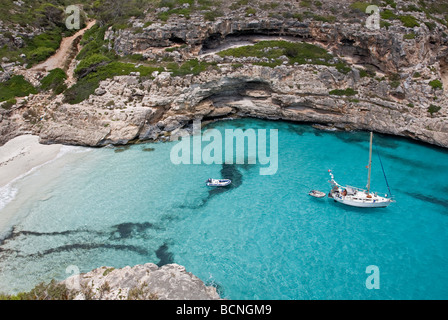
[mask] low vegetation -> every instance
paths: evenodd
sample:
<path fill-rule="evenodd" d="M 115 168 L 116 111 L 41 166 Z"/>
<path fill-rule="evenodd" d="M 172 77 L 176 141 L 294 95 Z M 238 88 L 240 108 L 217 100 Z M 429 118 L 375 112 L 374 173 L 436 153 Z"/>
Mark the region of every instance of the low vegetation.
<path fill-rule="evenodd" d="M 75 59 L 80 61 L 75 70 L 75 74 L 78 82 L 64 92 L 65 98 L 65 102 L 75 104 L 85 100 L 99 87 L 100 81 L 120 75 L 127 75 L 133 72 L 139 72 L 141 77 L 149 77 L 155 71 L 163 71 L 163 67 L 157 67 L 145 65 L 141 65 L 137 66 L 133 63 L 124 61 L 125 59 L 121 58 L 112 50 L 108 50 L 104 38 L 104 34 L 108 26 L 101 27 L 97 24 L 87 31 L 86 31 L 80 44 L 84 46 Z M 142 60 L 141 54 L 139 57 L 129 57 L 128 61 L 134 58 L 140 61 Z"/>
<path fill-rule="evenodd" d="M 328 93 L 331 95 L 346 96 L 353 96 L 359 93 L 355 90 L 351 88 L 346 88 L 348 89 L 338 89 L 332 90 Z"/>
<path fill-rule="evenodd" d="M 341 73 L 347 73 L 352 69 L 342 62 L 336 62 L 333 56 L 324 49 L 315 45 L 307 43 L 303 43 L 283 41 L 260 41 L 254 45 L 228 49 L 217 53 L 222 57 L 231 56 L 236 58 L 251 57 L 255 57 L 261 59 L 266 59 L 270 62 L 255 62 L 255 64 L 274 67 L 280 65 L 285 61 L 289 64 L 309 64 L 335 66 Z"/>
<path fill-rule="evenodd" d="M 366 13 L 366 10 L 369 5 L 372 3 L 366 2 L 357 1 L 353 3 L 348 7 L 352 10 L 355 11 L 362 13 Z"/>
<path fill-rule="evenodd" d="M 40 34 L 28 39 L 27 34 L 19 35 L 21 45 L 14 45 L 15 42 L 12 33 L 7 32 L 3 35 L 11 40 L 0 49 L 0 56 L 8 58 L 11 61 L 17 61 L 30 67 L 46 59 L 54 53 L 58 48 L 63 37 L 73 34 L 75 31 L 66 29 L 65 22 L 65 15 L 64 10 L 67 5 L 76 3 L 74 1 L 68 0 L 67 1 L 57 0 L 46 2 L 35 0 L 26 1 L 26 5 L 20 5 L 16 4 L 11 1 L 2 1 L 0 8 L 0 15 L 4 24 L 8 25 L 12 24 L 21 26 L 29 32 L 36 28 L 40 29 Z M 76 1 L 78 3 L 83 1 Z"/>
<path fill-rule="evenodd" d="M 2 103 L 1 107 L 6 110 L 12 109 L 10 108 L 17 103 L 17 100 L 15 98 L 11 98 L 11 99 L 6 100 L 6 102 Z"/>
<path fill-rule="evenodd" d="M 161 8 L 168 8 L 163 11 L 159 12 L 157 16 L 161 21 L 166 21 L 173 15 L 181 15 L 188 19 L 193 12 L 201 11 L 205 19 L 209 21 L 213 21 L 217 18 L 223 15 L 223 12 L 219 9 L 221 5 L 221 1 L 215 0 L 160 0 L 158 7 Z"/>
<path fill-rule="evenodd" d="M 99 86 L 100 81 L 115 77 L 116 76 L 123 75 L 127 75 L 133 72 L 139 72 L 141 77 L 148 77 L 155 71 L 163 72 L 163 68 L 159 67 L 140 66 L 138 67 L 131 63 L 126 63 L 118 61 L 111 61 L 106 64 L 95 67 L 91 66 L 89 73 L 88 73 L 77 81 L 74 85 L 65 91 L 65 102 L 75 104 L 83 101 L 89 97 Z"/>
<path fill-rule="evenodd" d="M 432 104 L 428 107 L 427 111 L 428 111 L 432 116 L 434 112 L 435 113 L 441 110 L 441 107 L 433 104 Z"/>
<path fill-rule="evenodd" d="M 80 294 L 87 300 L 92 300 L 94 297 L 94 293 L 90 287 L 81 286 L 80 290 L 70 289 L 64 284 L 60 283 L 55 280 L 52 280 L 48 283 L 42 282 L 29 291 L 16 294 L 0 294 L 0 301 L 5 300 L 72 300 Z M 121 296 L 121 299 L 134 300 L 158 300 L 159 298 L 156 293 L 151 292 L 147 284 L 144 283 L 129 290 L 127 296 Z M 107 280 L 103 285 L 99 287 L 97 292 L 102 296 L 112 290 Z"/>
<path fill-rule="evenodd" d="M 36 88 L 30 83 L 21 75 L 16 75 L 11 77 L 7 82 L 0 83 L 0 102 L 12 99 L 16 97 L 22 97 L 26 96 L 30 94 L 36 94 L 37 92 Z"/>
<path fill-rule="evenodd" d="M 432 88 L 436 90 L 437 89 L 443 89 L 443 85 L 441 81 L 437 79 L 430 81 L 429 84 Z"/>
<path fill-rule="evenodd" d="M 167 66 L 167 70 L 172 73 L 172 76 L 184 76 L 189 74 L 194 75 L 196 75 L 206 70 L 211 66 L 216 65 L 213 63 L 203 62 L 196 59 L 192 59 L 185 62 L 180 65 L 176 63 L 169 63 Z"/>
<path fill-rule="evenodd" d="M 40 89 L 45 91 L 49 90 L 53 90 L 54 94 L 59 94 L 63 92 L 67 87 L 65 84 L 65 80 L 67 79 L 67 75 L 66 74 L 62 69 L 58 68 L 51 70 L 48 75 L 44 77 L 41 81 L 41 85 Z"/>
<path fill-rule="evenodd" d="M 72 300 L 75 296 L 75 292 L 70 290 L 64 285 L 53 280 L 49 283 L 41 283 L 36 286 L 31 290 L 27 292 L 23 292 L 13 295 L 4 294 L 0 294 L 0 300 Z"/>

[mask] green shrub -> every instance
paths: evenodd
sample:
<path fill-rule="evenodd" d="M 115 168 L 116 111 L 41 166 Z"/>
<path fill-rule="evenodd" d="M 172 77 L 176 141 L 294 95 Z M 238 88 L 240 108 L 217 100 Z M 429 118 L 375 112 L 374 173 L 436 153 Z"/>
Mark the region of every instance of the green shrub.
<path fill-rule="evenodd" d="M 403 11 L 421 12 L 424 11 L 416 6 L 417 5 L 412 4 L 402 8 Z"/>
<path fill-rule="evenodd" d="M 76 296 L 77 292 L 69 289 L 63 284 L 58 283 L 56 280 L 53 280 L 48 283 L 41 283 L 37 285 L 31 290 L 27 292 L 22 292 L 15 295 L 8 295 L 0 294 L 0 300 L 72 300 Z"/>
<path fill-rule="evenodd" d="M 426 26 L 427 26 L 430 31 L 436 30 L 435 29 L 437 25 L 436 23 L 431 21 L 432 22 L 424 22 Z"/>
<path fill-rule="evenodd" d="M 392 74 L 388 75 L 389 80 L 394 81 L 400 81 L 401 79 L 401 78 L 400 74 L 396 73 L 390 73 Z"/>
<path fill-rule="evenodd" d="M 346 88 L 348 89 L 338 89 L 332 90 L 328 93 L 331 95 L 346 96 L 353 96 L 359 93 L 355 90 L 351 88 Z"/>
<path fill-rule="evenodd" d="M 420 4 L 425 12 L 431 14 L 447 14 L 448 12 L 448 4 L 444 1 L 434 1 L 430 3 L 423 2 L 423 0 L 419 0 Z"/>
<path fill-rule="evenodd" d="M 340 72 L 344 74 L 346 74 L 351 71 L 351 68 L 344 63 L 340 62 L 336 64 L 336 69 Z"/>
<path fill-rule="evenodd" d="M 381 19 L 390 20 L 398 19 L 398 16 L 394 14 L 391 10 L 387 9 L 380 12 Z"/>
<path fill-rule="evenodd" d="M 222 11 L 218 10 L 209 10 L 203 14 L 205 20 L 210 21 L 214 21 L 217 20 L 215 19 L 224 15 Z"/>
<path fill-rule="evenodd" d="M 8 100 L 1 105 L 2 108 L 6 110 L 8 110 L 14 105 L 18 102 L 17 101 L 15 98 L 12 98 Z"/>
<path fill-rule="evenodd" d="M 352 3 L 349 7 L 351 10 L 360 12 L 365 13 L 368 6 L 371 5 L 371 4 L 367 2 L 363 2 L 357 1 L 353 3 Z"/>
<path fill-rule="evenodd" d="M 383 20 L 380 20 L 380 28 L 384 28 L 383 27 L 387 29 L 391 26 L 391 23 L 388 22 Z"/>
<path fill-rule="evenodd" d="M 396 7 L 396 3 L 392 0 L 384 0 L 386 3 L 387 4 L 391 6 L 391 7 L 395 9 Z"/>
<path fill-rule="evenodd" d="M 405 27 L 411 28 L 420 26 L 417 19 L 415 17 L 408 15 L 404 16 L 400 16 L 398 17 L 401 22 L 402 22 Z"/>
<path fill-rule="evenodd" d="M 173 77 L 174 76 L 183 76 L 189 74 L 196 75 L 206 70 L 212 64 L 205 62 L 201 62 L 196 59 L 192 59 L 185 62 L 180 66 L 176 63 L 171 63 L 167 65 L 167 67 L 168 71 L 172 72 Z"/>
<path fill-rule="evenodd" d="M 414 33 L 408 33 L 410 34 L 405 34 L 403 37 L 403 39 L 405 39 L 409 40 L 414 39 L 416 38 L 416 34 Z"/>
<path fill-rule="evenodd" d="M 194 3 L 194 0 L 161 0 L 159 4 L 159 6 L 160 8 L 165 7 L 169 7 L 167 8 L 173 9 L 174 7 L 181 6 L 184 4 L 189 4 L 191 7 Z"/>
<path fill-rule="evenodd" d="M 16 75 L 12 77 L 7 81 L 0 84 L 0 102 L 11 99 L 17 97 L 22 97 L 26 96 L 30 94 L 36 94 L 37 90 L 21 75 Z"/>
<path fill-rule="evenodd" d="M 313 5 L 312 4 L 311 0 L 303 0 L 300 2 L 300 6 L 303 7 L 305 7 L 309 8 Z"/>
<path fill-rule="evenodd" d="M 317 21 L 328 22 L 334 22 L 336 21 L 336 17 L 331 15 L 323 16 L 315 14 L 314 15 L 313 13 L 312 18 Z"/>
<path fill-rule="evenodd" d="M 375 77 L 376 74 L 375 71 L 370 68 L 366 68 L 368 69 L 358 69 L 360 73 L 360 77 L 362 78 L 367 77 L 371 77 L 371 78 Z"/>
<path fill-rule="evenodd" d="M 442 107 L 438 106 L 432 104 L 428 107 L 427 111 L 432 115 L 440 110 L 441 108 Z"/>
<path fill-rule="evenodd" d="M 58 68 L 51 70 L 48 75 L 41 80 L 41 89 L 46 91 L 47 90 L 52 90 L 57 94 L 62 93 L 66 88 L 65 81 L 67 78 L 67 76 L 63 70 L 59 68 Z"/>
<path fill-rule="evenodd" d="M 255 15 L 256 13 L 256 9 L 254 8 L 247 8 L 245 12 L 246 14 L 246 16 Z"/>
<path fill-rule="evenodd" d="M 299 13 L 287 11 L 282 14 L 283 17 L 287 19 L 291 19 L 291 18 L 295 19 L 299 21 L 302 21 L 303 19 L 303 15 Z M 272 12 L 268 15 L 273 16 L 274 16 L 274 14 Z"/>
<path fill-rule="evenodd" d="M 430 81 L 429 84 L 433 89 L 443 89 L 443 85 L 441 81 L 437 79 Z"/>
<path fill-rule="evenodd" d="M 38 62 L 46 60 L 49 57 L 54 53 L 55 53 L 55 50 L 51 48 L 43 47 L 39 47 L 29 52 L 27 56 L 32 61 Z"/>
<path fill-rule="evenodd" d="M 79 75 L 83 73 L 89 68 L 93 67 L 102 63 L 103 62 L 109 62 L 110 60 L 109 58 L 103 55 L 99 54 L 95 54 L 88 56 L 86 59 L 82 60 L 74 70 L 75 74 Z"/>
<path fill-rule="evenodd" d="M 179 8 L 171 9 L 165 12 L 161 12 L 157 15 L 159 19 L 163 21 L 167 21 L 171 15 L 176 14 L 185 16 L 188 20 L 190 17 L 190 15 L 192 11 L 192 7 L 186 8 L 180 7 L 182 8 Z"/>
<path fill-rule="evenodd" d="M 389 84 L 393 89 L 395 89 L 399 87 L 401 83 L 401 82 L 397 80 L 392 80 L 394 81 L 390 81 Z"/>

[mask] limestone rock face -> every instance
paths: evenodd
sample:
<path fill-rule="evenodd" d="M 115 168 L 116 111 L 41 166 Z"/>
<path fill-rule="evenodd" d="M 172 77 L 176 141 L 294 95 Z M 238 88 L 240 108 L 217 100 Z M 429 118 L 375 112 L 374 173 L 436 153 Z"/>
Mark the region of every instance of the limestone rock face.
<path fill-rule="evenodd" d="M 128 266 L 120 269 L 102 267 L 84 274 L 72 276 L 61 282 L 70 288 L 81 292 L 74 299 L 79 300 L 89 299 L 100 300 L 152 299 L 150 300 L 215 300 L 220 299 L 215 287 L 207 286 L 198 278 L 192 274 L 186 271 L 185 267 L 175 264 L 169 264 L 159 267 L 151 262 L 143 265 L 137 265 L 133 267 Z"/>
<path fill-rule="evenodd" d="M 333 22 L 319 21 L 302 12 L 302 19 L 293 18 L 291 10 L 298 6 L 292 2 L 281 16 L 266 9 L 257 11 L 256 15 L 246 13 L 244 8 L 227 12 L 213 21 L 206 20 L 202 14 L 176 15 L 164 22 L 158 21 L 157 12 L 148 12 L 145 21 L 136 19 L 132 28 L 107 30 L 104 37 L 110 49 L 122 56 L 140 54 L 147 62 L 163 64 L 164 60 L 181 63 L 194 58 L 214 66 L 196 75 L 173 76 L 167 67 L 164 72 L 155 71 L 151 77 L 141 77 L 136 73 L 104 80 L 90 97 L 81 103 L 73 105 L 64 103 L 62 95 L 52 97 L 41 93 L 22 99 L 13 107 L 0 109 L 0 145 L 24 132 L 40 135 L 42 143 L 60 143 L 93 146 L 103 146 L 109 144 L 124 144 L 137 140 L 168 140 L 173 131 L 191 126 L 192 120 L 212 121 L 226 118 L 255 117 L 264 119 L 297 121 L 328 125 L 345 130 L 369 130 L 407 137 L 448 148 L 448 39 L 446 26 L 437 22 L 424 23 L 428 18 L 422 11 L 412 13 L 421 23 L 414 27 L 406 27 L 398 20 L 387 20 L 388 26 L 375 31 L 365 27 L 366 14 L 362 13 L 354 14 L 349 8 L 351 2 L 327 0 L 318 13 L 325 16 L 338 12 Z M 244 43 L 251 44 L 263 39 L 280 39 L 312 43 L 325 49 L 334 56 L 334 62 L 342 62 L 351 68 L 342 71 L 334 66 L 311 64 L 289 64 L 286 56 L 282 65 L 273 68 L 254 64 L 265 63 L 267 58 L 219 56 L 215 52 L 227 47 Z M 353 95 L 335 94 L 335 90 L 343 90 L 352 89 Z M 430 83 L 436 80 L 443 82 L 443 89 Z"/>
<path fill-rule="evenodd" d="M 63 103 L 61 98 L 51 100 L 39 94 L 29 98 L 14 108 L 1 112 L 3 122 L 10 125 L 1 127 L 3 143 L 22 132 L 31 132 L 40 136 L 42 143 L 57 143 L 92 146 L 103 146 L 109 144 L 125 144 L 135 140 L 166 140 L 174 130 L 190 126 L 193 119 L 206 121 L 230 118 L 249 117 L 276 120 L 287 120 L 331 125 L 344 130 L 361 129 L 408 137 L 448 148 L 448 104 L 444 90 L 430 88 L 427 78 L 413 79 L 411 75 L 401 81 L 399 88 L 392 87 L 389 81 L 366 77 L 360 78 L 358 70 L 354 68 L 345 75 L 331 66 L 309 65 L 284 65 L 273 68 L 248 64 L 233 68 L 223 66 L 205 71 L 196 76 L 174 77 L 165 72 L 141 83 L 139 76 L 119 76 L 101 82 L 99 88 L 87 100 L 75 105 Z M 357 93 L 353 96 L 331 94 L 331 90 L 353 88 Z M 440 110 L 434 113 L 427 112 L 432 104 L 440 106 Z M 439 97 L 435 103 L 434 96 Z"/>

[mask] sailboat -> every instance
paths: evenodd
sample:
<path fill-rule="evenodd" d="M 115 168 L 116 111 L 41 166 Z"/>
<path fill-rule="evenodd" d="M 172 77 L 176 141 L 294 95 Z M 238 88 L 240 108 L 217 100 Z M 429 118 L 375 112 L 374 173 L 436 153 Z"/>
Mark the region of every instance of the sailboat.
<path fill-rule="evenodd" d="M 377 192 L 371 192 L 370 187 L 371 172 L 372 162 L 372 150 L 373 134 L 371 131 L 370 136 L 370 143 L 369 156 L 368 173 L 367 190 L 349 186 L 343 186 L 339 184 L 334 180 L 334 176 L 331 170 L 328 170 L 331 178 L 330 183 L 333 186 L 328 196 L 332 198 L 336 201 L 343 204 L 356 207 L 377 208 L 383 207 L 387 207 L 393 200 L 386 194 L 383 196 L 379 196 Z"/>

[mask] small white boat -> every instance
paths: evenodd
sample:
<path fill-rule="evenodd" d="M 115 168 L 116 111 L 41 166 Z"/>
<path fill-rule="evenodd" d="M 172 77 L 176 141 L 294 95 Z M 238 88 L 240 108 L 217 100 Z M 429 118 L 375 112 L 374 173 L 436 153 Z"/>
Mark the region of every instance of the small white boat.
<path fill-rule="evenodd" d="M 322 198 L 326 196 L 327 195 L 323 192 L 316 190 L 311 190 L 308 194 L 311 196 L 318 198 Z"/>
<path fill-rule="evenodd" d="M 221 187 L 226 186 L 231 184 L 231 180 L 229 179 L 213 179 L 209 178 L 206 182 L 207 187 L 208 186 L 212 186 Z"/>

